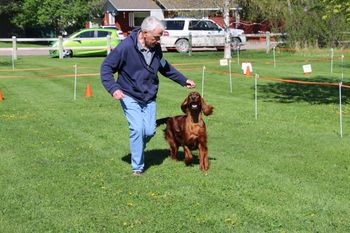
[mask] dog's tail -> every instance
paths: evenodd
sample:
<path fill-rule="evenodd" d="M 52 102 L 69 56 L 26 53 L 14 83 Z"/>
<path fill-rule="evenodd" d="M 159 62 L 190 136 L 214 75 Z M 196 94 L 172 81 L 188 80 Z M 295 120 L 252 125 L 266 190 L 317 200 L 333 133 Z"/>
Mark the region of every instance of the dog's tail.
<path fill-rule="evenodd" d="M 156 121 L 156 125 L 157 127 L 161 125 L 166 123 L 170 117 L 164 117 L 166 118 L 157 119 Z"/>

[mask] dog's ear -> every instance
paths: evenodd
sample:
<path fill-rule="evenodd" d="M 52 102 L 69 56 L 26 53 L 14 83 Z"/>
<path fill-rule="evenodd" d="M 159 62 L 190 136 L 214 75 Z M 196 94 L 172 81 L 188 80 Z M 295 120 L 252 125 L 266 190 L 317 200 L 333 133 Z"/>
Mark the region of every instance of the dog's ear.
<path fill-rule="evenodd" d="M 181 105 L 181 108 L 184 113 L 187 113 L 188 105 L 188 98 L 187 96 Z"/>
<path fill-rule="evenodd" d="M 207 105 L 205 102 L 204 98 L 201 98 L 201 105 L 203 114 L 207 116 L 212 114 L 213 112 L 214 107 L 211 105 Z"/>

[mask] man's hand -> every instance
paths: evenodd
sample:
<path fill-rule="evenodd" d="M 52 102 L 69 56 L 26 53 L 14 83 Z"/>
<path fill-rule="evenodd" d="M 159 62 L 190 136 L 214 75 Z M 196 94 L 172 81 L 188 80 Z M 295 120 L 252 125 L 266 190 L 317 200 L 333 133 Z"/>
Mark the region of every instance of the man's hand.
<path fill-rule="evenodd" d="M 195 82 L 189 79 L 186 81 L 186 87 L 190 89 L 197 87 L 196 86 Z"/>
<path fill-rule="evenodd" d="M 124 94 L 122 90 L 116 90 L 113 94 L 113 98 L 117 100 L 119 100 L 123 98 L 124 96 Z"/>

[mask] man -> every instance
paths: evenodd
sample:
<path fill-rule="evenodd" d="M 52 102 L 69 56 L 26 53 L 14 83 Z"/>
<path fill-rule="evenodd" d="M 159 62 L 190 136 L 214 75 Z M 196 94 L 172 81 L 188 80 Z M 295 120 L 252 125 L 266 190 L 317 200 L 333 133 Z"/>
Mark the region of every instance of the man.
<path fill-rule="evenodd" d="M 163 34 L 164 28 L 163 24 L 156 17 L 150 16 L 143 21 L 140 29 L 135 30 L 124 40 L 106 57 L 101 66 L 101 80 L 105 88 L 116 100 L 120 100 L 122 108 L 129 125 L 132 174 L 135 176 L 141 175 L 144 170 L 144 151 L 146 144 L 155 133 L 156 127 L 156 97 L 158 90 L 159 81 L 157 75 L 158 71 L 163 75 L 183 86 L 190 88 L 195 88 L 195 83 L 187 78 L 179 72 L 164 59 L 160 44 L 160 38 Z M 118 72 L 118 78 L 116 82 L 113 73 Z"/>

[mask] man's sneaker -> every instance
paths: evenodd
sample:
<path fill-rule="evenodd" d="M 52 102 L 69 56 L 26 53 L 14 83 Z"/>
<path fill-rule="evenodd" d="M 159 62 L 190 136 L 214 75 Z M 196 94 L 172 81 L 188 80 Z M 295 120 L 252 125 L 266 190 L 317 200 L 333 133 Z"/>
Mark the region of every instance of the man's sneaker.
<path fill-rule="evenodd" d="M 133 171 L 132 175 L 135 176 L 141 176 L 142 175 L 142 171 Z"/>

